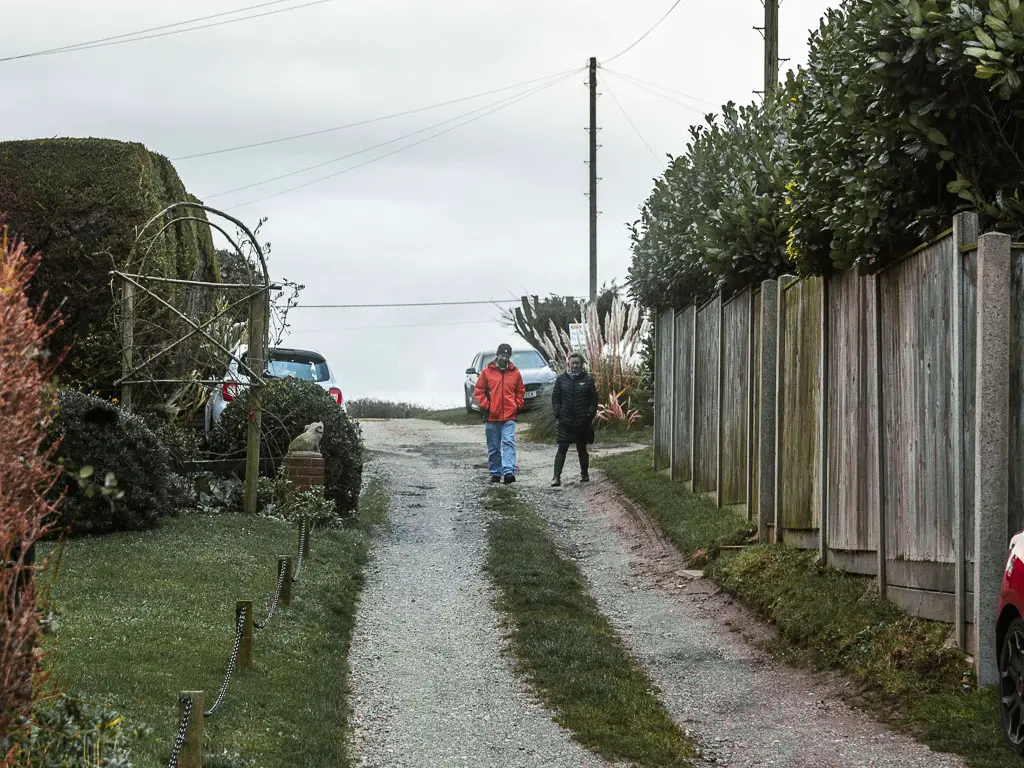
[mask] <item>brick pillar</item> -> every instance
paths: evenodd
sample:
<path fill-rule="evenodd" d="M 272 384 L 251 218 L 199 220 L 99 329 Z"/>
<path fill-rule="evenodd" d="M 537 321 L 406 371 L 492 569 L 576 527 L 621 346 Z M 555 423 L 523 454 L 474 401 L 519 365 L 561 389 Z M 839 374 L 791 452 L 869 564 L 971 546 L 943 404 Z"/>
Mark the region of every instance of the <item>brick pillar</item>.
<path fill-rule="evenodd" d="M 293 483 L 297 491 L 304 491 L 314 487 L 324 485 L 324 459 L 320 453 L 305 451 L 294 451 L 288 453 L 284 461 L 285 477 Z"/>

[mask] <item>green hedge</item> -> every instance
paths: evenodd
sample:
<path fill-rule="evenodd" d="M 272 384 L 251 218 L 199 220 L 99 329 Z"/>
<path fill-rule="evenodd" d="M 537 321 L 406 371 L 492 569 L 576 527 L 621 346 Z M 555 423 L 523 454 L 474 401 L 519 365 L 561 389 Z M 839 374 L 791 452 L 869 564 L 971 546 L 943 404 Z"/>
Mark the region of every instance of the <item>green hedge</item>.
<path fill-rule="evenodd" d="M 178 223 L 165 232 L 146 257 L 127 262 L 138 229 L 150 218 L 172 202 L 192 201 L 170 161 L 139 144 L 102 139 L 71 138 L 0 142 L 0 214 L 11 232 L 42 254 L 41 265 L 29 289 L 30 300 L 38 304 L 45 294 L 47 308 L 59 307 L 65 323 L 53 338 L 53 349 L 71 348 L 60 372 L 65 381 L 107 392 L 120 373 L 120 348 L 117 328 L 111 313 L 114 305 L 109 271 L 116 267 L 172 277 L 208 280 L 216 276 L 216 257 L 209 228 L 192 222 Z M 154 309 L 147 318 L 166 327 L 166 311 Z M 141 325 L 137 329 L 143 342 L 147 330 Z M 176 364 L 172 354 L 166 365 Z"/>

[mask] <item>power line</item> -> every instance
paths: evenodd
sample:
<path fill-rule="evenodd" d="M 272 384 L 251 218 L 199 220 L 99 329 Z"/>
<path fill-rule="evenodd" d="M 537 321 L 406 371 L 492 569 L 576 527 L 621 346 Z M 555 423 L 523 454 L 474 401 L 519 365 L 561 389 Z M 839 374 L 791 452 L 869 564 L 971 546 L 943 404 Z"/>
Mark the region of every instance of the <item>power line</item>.
<path fill-rule="evenodd" d="M 504 304 L 520 303 L 521 299 L 515 299 L 436 302 L 389 303 L 369 304 L 304 304 L 296 305 L 293 309 L 329 308 L 333 309 L 340 308 L 398 308 L 421 307 L 437 307 Z"/>
<path fill-rule="evenodd" d="M 398 148 L 353 166 L 342 169 L 301 184 L 258 198 L 233 206 L 229 211 L 234 210 L 301 189 L 351 171 L 355 170 L 426 142 L 476 121 L 549 88 L 575 74 L 581 70 L 575 70 L 570 74 L 559 78 L 497 105 L 486 112 L 427 136 L 417 141 Z"/>
<path fill-rule="evenodd" d="M 604 71 L 614 75 L 636 88 L 638 88 L 700 115 L 703 117 L 705 113 L 697 108 L 659 92 L 653 89 L 622 77 L 622 76 L 608 70 Z"/>
<path fill-rule="evenodd" d="M 628 81 L 632 81 L 671 93 L 696 102 L 702 103 L 716 109 L 721 108 L 718 104 L 701 98 L 642 79 L 635 76 L 601 67 L 606 72 Z"/>
<path fill-rule="evenodd" d="M 329 2 L 333 0 L 313 0 L 286 8 L 249 15 L 210 24 L 204 24 L 184 29 L 170 29 L 176 27 L 277 4 L 291 0 L 271 0 L 273 1 L 247 7 L 139 31 L 85 42 L 8 57 L 0 58 L 0 63 L 9 61 L 77 51 L 87 50 L 152 39 L 216 27 L 292 11 Z M 172 31 L 157 32 L 168 29 Z M 145 34 L 150 32 L 157 34 Z"/>
<path fill-rule="evenodd" d="M 209 156 L 265 146 L 334 132 L 410 115 L 480 98 L 513 89 L 522 87 L 557 77 L 561 75 L 574 74 L 579 71 L 579 67 L 554 74 L 529 80 L 495 89 L 426 106 L 406 110 L 333 127 L 257 142 L 171 158 L 172 162 Z"/>
<path fill-rule="evenodd" d="M 330 332 L 395 329 L 426 328 L 472 325 L 489 325 L 500 324 L 500 320 L 488 320 L 480 321 L 471 321 L 434 323 L 401 324 L 385 325 L 372 325 L 348 327 L 339 327 L 308 329 L 298 329 L 292 332 L 298 334 L 308 334 L 326 332 Z"/>
<path fill-rule="evenodd" d="M 643 34 L 632 43 L 621 51 L 605 61 L 605 63 L 611 62 L 620 57 L 632 49 L 641 42 L 657 28 L 661 23 L 665 21 L 668 17 L 680 4 L 682 0 L 676 0 L 672 5 L 658 21 Z"/>
<path fill-rule="evenodd" d="M 622 105 L 614 94 L 605 78 L 601 78 L 602 84 L 631 127 L 638 137 L 654 158 L 656 162 L 661 163 L 662 159 L 645 139 Z"/>
<path fill-rule="evenodd" d="M 381 148 L 426 132 L 489 109 L 497 105 L 512 101 L 523 94 L 517 94 L 485 105 L 406 134 L 356 151 L 283 174 L 214 194 L 206 196 L 206 199 L 212 199 L 294 176 L 348 159 Z M 560 75 L 548 77 L 552 80 L 557 77 L 567 77 L 566 72 Z M 574 70 L 567 74 L 574 74 L 579 70 Z"/>

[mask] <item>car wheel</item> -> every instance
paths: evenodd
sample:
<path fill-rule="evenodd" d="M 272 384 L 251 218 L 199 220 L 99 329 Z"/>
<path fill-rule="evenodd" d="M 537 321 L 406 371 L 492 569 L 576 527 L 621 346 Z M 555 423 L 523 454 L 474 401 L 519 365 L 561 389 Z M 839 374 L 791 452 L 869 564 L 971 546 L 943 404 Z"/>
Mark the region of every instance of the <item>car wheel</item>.
<path fill-rule="evenodd" d="M 469 415 L 474 413 L 472 406 L 472 402 L 468 393 L 464 391 L 464 394 L 466 411 Z"/>
<path fill-rule="evenodd" d="M 999 659 L 1000 685 L 1000 705 L 1005 735 L 1011 747 L 1020 755 L 1024 755 L 1024 620 L 1018 617 L 1008 627 L 1003 641 Z"/>

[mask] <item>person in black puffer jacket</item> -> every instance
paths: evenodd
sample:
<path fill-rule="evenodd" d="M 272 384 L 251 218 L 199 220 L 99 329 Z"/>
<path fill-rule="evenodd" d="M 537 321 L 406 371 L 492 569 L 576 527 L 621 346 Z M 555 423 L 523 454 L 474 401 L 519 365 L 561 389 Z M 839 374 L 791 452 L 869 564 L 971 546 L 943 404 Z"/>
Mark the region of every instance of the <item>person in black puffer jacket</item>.
<path fill-rule="evenodd" d="M 582 482 L 589 482 L 589 458 L 586 445 L 593 443 L 595 439 L 593 420 L 597 413 L 598 397 L 595 380 L 585 369 L 585 362 L 581 354 L 573 352 L 568 359 L 568 369 L 557 377 L 552 395 L 552 405 L 556 423 L 557 449 L 552 487 L 561 486 L 561 476 L 569 446 L 575 444 L 578 452 Z"/>

